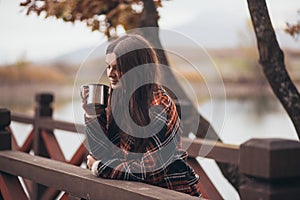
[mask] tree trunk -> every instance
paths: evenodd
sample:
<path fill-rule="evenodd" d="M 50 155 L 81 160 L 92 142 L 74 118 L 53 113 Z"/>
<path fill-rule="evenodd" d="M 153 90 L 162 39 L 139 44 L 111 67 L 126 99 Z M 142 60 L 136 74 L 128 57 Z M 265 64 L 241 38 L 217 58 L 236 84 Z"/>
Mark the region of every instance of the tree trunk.
<path fill-rule="evenodd" d="M 206 137 L 210 139 L 219 139 L 219 138 L 215 131 L 208 121 L 202 116 L 198 113 L 197 108 L 194 107 L 191 101 L 186 94 L 179 84 L 171 70 L 168 68 L 166 68 L 170 70 L 166 70 L 161 74 L 164 81 L 169 84 L 167 85 L 172 87 L 166 88 L 169 92 L 171 96 L 181 102 L 185 102 L 183 103 L 187 106 L 184 107 L 186 113 L 190 113 L 192 117 L 193 116 L 198 116 L 197 121 L 189 120 L 183 121 L 184 126 L 187 127 L 184 131 L 183 135 L 186 136 L 190 132 L 188 128 L 189 127 L 195 126 L 195 124 L 199 124 L 197 133 L 194 133 L 199 137 L 204 138 Z M 139 33 L 145 37 L 156 49 L 157 54 L 160 62 L 163 65 L 169 66 L 168 60 L 165 53 L 160 41 L 159 36 L 158 22 L 159 16 L 156 7 L 155 3 L 151 0 L 143 0 L 144 7 L 139 26 L 140 28 Z M 179 99 L 173 94 L 179 94 L 184 99 Z M 152 29 L 147 29 L 147 27 L 152 27 Z"/>
<path fill-rule="evenodd" d="M 248 6 L 250 13 L 256 36 L 259 53 L 259 63 L 261 64 L 264 73 L 274 93 L 281 103 L 285 109 L 291 119 L 293 123 L 299 138 L 300 138 L 300 96 L 298 91 L 291 79 L 286 69 L 284 62 L 284 54 L 279 45 L 269 16 L 267 6 L 265 0 L 248 0 Z"/>
<path fill-rule="evenodd" d="M 164 71 L 164 74 L 162 74 L 162 78 L 168 83 L 168 86 L 172 86 L 172 88 L 168 88 L 170 94 L 174 99 L 178 98 L 173 94 L 179 94 L 184 99 L 176 99 L 180 102 L 184 102 L 184 108 L 178 108 L 181 109 L 185 109 L 185 112 L 190 114 L 192 116 L 197 116 L 197 118 L 192 117 L 192 119 L 186 116 L 182 118 L 186 120 L 182 121 L 184 129 L 183 136 L 187 136 L 190 131 L 196 125 L 198 125 L 196 136 L 200 138 L 204 138 L 221 141 L 214 129 L 206 119 L 198 113 L 198 109 L 194 107 L 193 103 L 191 101 L 187 96 L 177 81 L 174 75 L 171 70 L 167 70 L 169 71 Z M 143 0 L 144 8 L 141 18 L 139 27 L 144 29 L 139 30 L 140 34 L 144 36 L 155 47 L 157 52 L 160 63 L 164 65 L 169 66 L 167 58 L 160 41 L 159 37 L 158 20 L 159 16 L 154 2 L 151 0 Z M 220 169 L 227 180 L 234 186 L 237 191 L 239 190 L 239 186 L 242 180 L 238 171 L 238 167 L 235 165 L 225 163 L 221 163 L 217 162 Z M 146 27 L 156 27 L 156 29 L 149 31 Z"/>

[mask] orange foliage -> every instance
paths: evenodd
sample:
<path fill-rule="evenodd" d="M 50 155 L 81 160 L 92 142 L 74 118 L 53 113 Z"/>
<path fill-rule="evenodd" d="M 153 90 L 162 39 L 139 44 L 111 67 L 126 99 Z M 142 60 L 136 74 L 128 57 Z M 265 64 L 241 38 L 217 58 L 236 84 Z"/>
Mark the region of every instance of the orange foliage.
<path fill-rule="evenodd" d="M 114 1 L 106 0 L 80 0 L 82 1 L 74 0 L 60 1 L 46 0 L 42 1 L 38 0 L 26 0 L 20 4 L 20 5 L 26 8 L 27 14 L 34 13 L 40 15 L 42 12 L 46 14 L 45 17 L 49 17 L 51 16 L 62 19 L 67 22 L 84 21 L 89 28 L 90 26 L 93 31 L 98 30 L 102 32 L 109 38 L 116 36 L 110 33 L 115 33 L 118 26 L 121 25 L 126 30 L 140 27 L 139 26 L 139 22 L 144 8 L 142 1 L 138 0 L 129 0 L 125 1 L 119 0 Z M 161 0 L 154 0 L 156 7 L 162 7 Z"/>

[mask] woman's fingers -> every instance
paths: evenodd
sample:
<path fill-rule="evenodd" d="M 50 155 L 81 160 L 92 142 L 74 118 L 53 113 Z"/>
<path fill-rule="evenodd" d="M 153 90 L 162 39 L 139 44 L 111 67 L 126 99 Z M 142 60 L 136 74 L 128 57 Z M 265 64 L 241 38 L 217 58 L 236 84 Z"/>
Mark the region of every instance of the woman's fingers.
<path fill-rule="evenodd" d="M 88 155 L 87 158 L 87 163 L 88 169 L 91 169 L 91 163 L 89 157 L 90 159 L 90 155 Z"/>
<path fill-rule="evenodd" d="M 92 157 L 94 156 L 88 155 L 87 158 L 87 163 L 88 169 L 91 169 L 93 164 L 96 160 Z"/>
<path fill-rule="evenodd" d="M 86 103 L 87 101 L 88 95 L 89 97 L 89 92 L 87 92 L 83 94 L 82 97 L 82 102 Z"/>
<path fill-rule="evenodd" d="M 87 102 L 87 99 L 89 95 L 89 90 L 87 86 L 82 86 L 80 91 L 80 95 L 82 99 L 82 107 L 86 112 L 87 108 L 86 106 Z"/>
<path fill-rule="evenodd" d="M 99 108 L 100 107 L 91 106 L 87 106 L 87 99 L 89 95 L 89 90 L 88 86 L 81 86 L 81 88 L 80 95 L 82 99 L 82 108 L 84 109 L 85 113 L 92 116 L 93 115 L 99 115 L 101 113 L 105 112 L 105 109 L 101 107 Z"/>
<path fill-rule="evenodd" d="M 87 86 L 82 86 L 80 91 L 80 95 L 82 99 L 86 99 L 87 98 L 89 94 L 89 90 Z"/>

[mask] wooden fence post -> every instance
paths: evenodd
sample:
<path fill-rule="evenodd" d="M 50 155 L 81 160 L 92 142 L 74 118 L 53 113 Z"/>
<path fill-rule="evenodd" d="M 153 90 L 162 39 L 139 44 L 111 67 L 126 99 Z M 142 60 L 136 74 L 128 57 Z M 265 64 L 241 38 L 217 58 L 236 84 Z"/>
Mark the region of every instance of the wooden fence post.
<path fill-rule="evenodd" d="M 2 172 L 0 172 L 0 199 L 18 199 L 23 200 L 27 199 L 26 195 L 19 181 L 18 177 Z M 11 142 L 11 134 L 8 130 L 7 128 L 10 124 L 11 120 L 11 114 L 9 110 L 4 108 L 0 108 L 0 150 L 11 150 L 12 147 Z"/>
<path fill-rule="evenodd" d="M 34 154 L 39 156 L 48 157 L 49 159 L 49 156 L 44 143 L 41 137 L 41 130 L 39 126 L 39 122 L 40 118 L 48 117 L 51 118 L 53 113 L 53 109 L 52 109 L 51 105 L 54 99 L 53 95 L 49 93 L 42 93 L 36 95 L 35 98 L 36 103 L 35 112 L 34 134 L 34 138 L 33 143 Z M 34 183 L 32 185 L 32 190 L 31 199 L 36 200 L 41 199 L 41 198 L 43 194 L 47 187 Z"/>
<path fill-rule="evenodd" d="M 4 108 L 0 108 L 0 150 L 10 150 L 11 148 L 11 135 L 7 129 L 6 131 L 6 126 L 7 128 L 10 124 L 11 120 L 11 115 L 9 110 Z"/>
<path fill-rule="evenodd" d="M 51 105 L 54 99 L 52 94 L 46 93 L 40 93 L 42 94 L 37 94 L 35 98 L 36 102 L 35 113 L 35 122 L 34 126 L 35 130 L 34 135 L 34 143 L 33 147 L 35 155 L 44 156 L 44 157 L 48 157 L 45 147 L 41 138 L 41 134 L 40 133 L 41 131 L 39 127 L 39 119 L 44 117 L 48 117 L 51 118 L 53 113 L 53 109 L 52 109 Z"/>
<path fill-rule="evenodd" d="M 239 164 L 240 172 L 246 176 L 246 180 L 240 187 L 240 195 L 242 200 L 259 199 L 264 200 L 299 199 L 300 193 L 300 142 L 291 140 L 274 138 L 268 139 L 252 139 L 244 143 L 240 147 L 240 156 Z"/>

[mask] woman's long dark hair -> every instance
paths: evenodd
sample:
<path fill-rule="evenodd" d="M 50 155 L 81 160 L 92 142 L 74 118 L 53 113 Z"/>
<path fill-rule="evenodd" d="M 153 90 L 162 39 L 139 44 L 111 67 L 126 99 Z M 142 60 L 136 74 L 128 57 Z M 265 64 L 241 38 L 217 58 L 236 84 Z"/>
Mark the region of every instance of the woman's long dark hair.
<path fill-rule="evenodd" d="M 156 53 L 149 43 L 142 37 L 138 35 L 126 35 L 111 42 L 107 49 L 106 54 L 114 53 L 116 56 L 117 69 L 121 77 L 134 68 L 141 66 L 148 66 L 142 69 L 148 69 L 146 70 L 135 70 L 134 77 L 129 80 L 125 80 L 121 79 L 121 88 L 117 89 L 119 90 L 117 99 L 118 103 L 115 104 L 123 104 L 122 99 L 126 92 L 126 88 L 136 88 L 129 100 L 129 112 L 130 116 L 135 123 L 140 126 L 145 126 L 150 123 L 149 110 L 153 95 L 153 91 L 157 85 L 157 73 L 158 61 Z M 125 105 L 119 105 L 122 107 L 116 108 L 118 105 L 112 105 L 112 102 L 110 98 L 108 106 L 108 130 L 109 134 L 122 134 L 121 137 L 128 137 L 127 133 L 125 133 L 117 127 L 112 115 L 112 108 L 123 110 Z M 134 137 L 134 141 L 132 145 L 132 151 L 137 152 L 145 152 L 149 139 L 147 138 L 142 138 Z M 137 88 L 137 85 L 140 80 L 142 80 L 146 83 L 150 83 Z M 126 116 L 122 121 L 122 127 L 128 126 Z M 126 127 L 127 130 L 137 131 L 131 129 L 131 127 Z M 114 91 L 112 89 L 110 97 Z M 147 133 L 142 133 L 146 136 Z M 111 137 L 115 137 L 112 135 L 108 136 Z"/>

